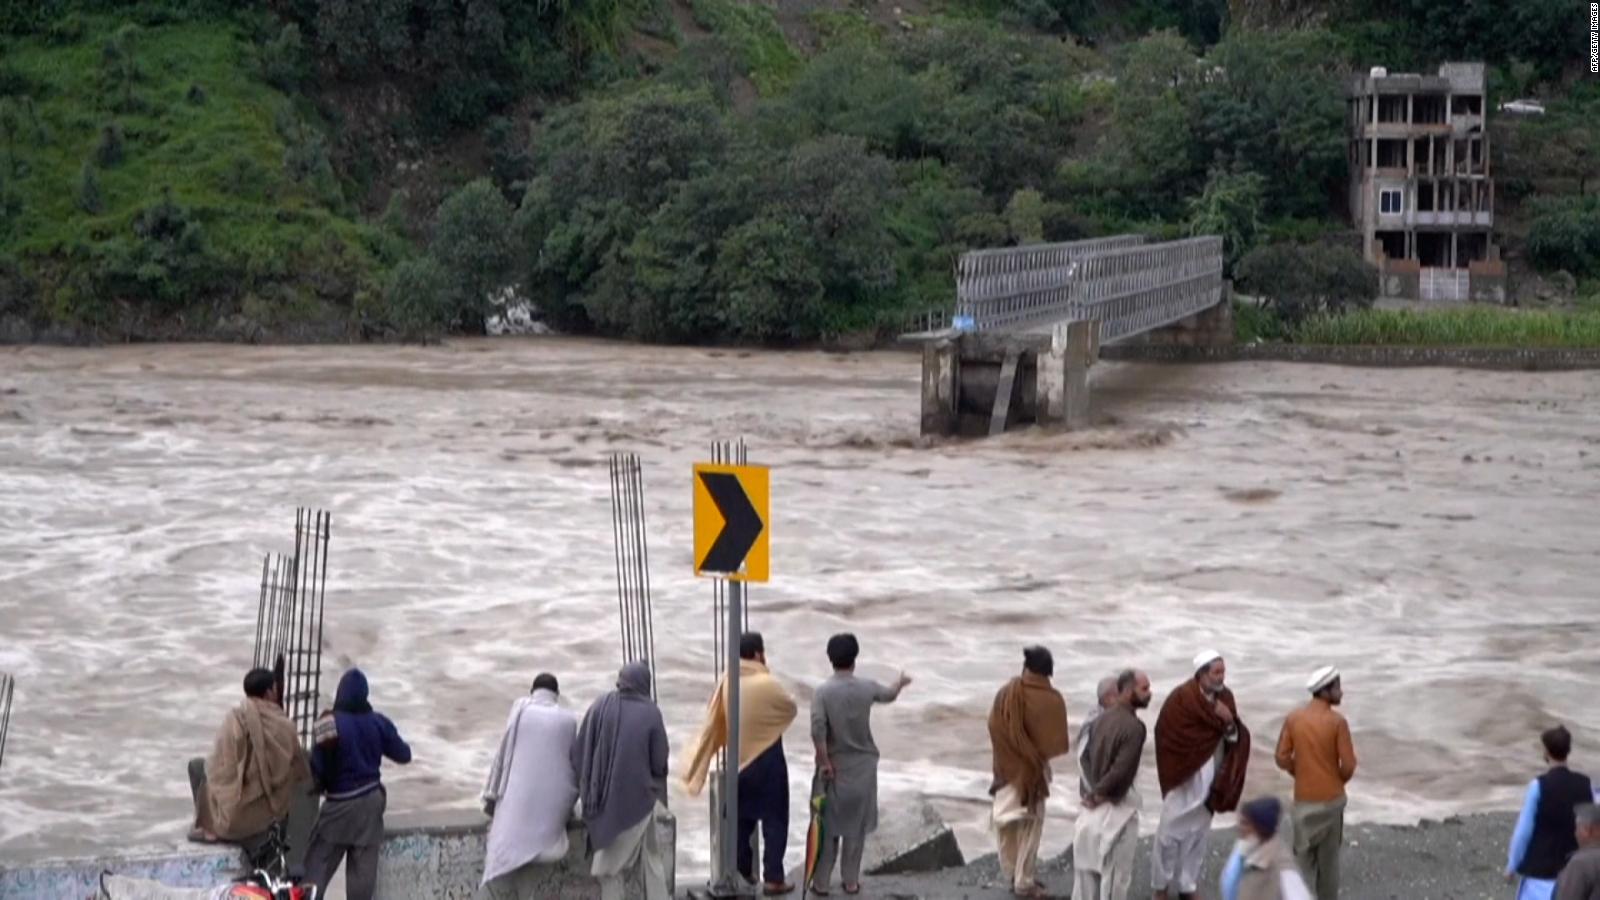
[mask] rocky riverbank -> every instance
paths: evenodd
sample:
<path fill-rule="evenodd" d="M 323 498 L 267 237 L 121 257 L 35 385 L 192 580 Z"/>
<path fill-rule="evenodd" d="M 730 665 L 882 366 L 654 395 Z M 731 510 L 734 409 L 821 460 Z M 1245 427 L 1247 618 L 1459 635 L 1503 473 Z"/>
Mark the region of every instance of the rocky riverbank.
<path fill-rule="evenodd" d="M 1506 843 L 1516 820 L 1513 813 L 1494 813 L 1423 822 L 1415 826 L 1357 825 L 1347 827 L 1340 900 L 1486 900 L 1510 896 L 1511 890 L 1502 876 Z M 1007 887 L 999 883 L 997 860 L 991 853 L 962 868 L 922 875 L 867 878 L 862 897 L 890 900 L 998 900 L 1011 896 Z M 1235 837 L 1232 830 L 1214 830 L 1201 890 L 1204 897 L 1216 897 L 1216 881 Z M 1039 877 L 1054 898 L 1070 898 L 1073 877 L 1070 852 L 1043 863 Z M 1142 840 L 1135 868 L 1134 897 L 1148 896 L 1150 836 Z M 1047 823 L 1047 828 L 1069 828 L 1065 821 Z"/>

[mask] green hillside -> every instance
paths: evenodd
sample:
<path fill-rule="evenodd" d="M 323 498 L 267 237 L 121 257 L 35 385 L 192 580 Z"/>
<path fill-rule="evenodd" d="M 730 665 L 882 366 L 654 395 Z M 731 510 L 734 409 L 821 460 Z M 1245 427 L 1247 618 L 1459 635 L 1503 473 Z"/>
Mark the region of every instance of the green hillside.
<path fill-rule="evenodd" d="M 1136 230 L 1164 237 L 1200 230 L 1225 234 L 1231 265 L 1308 242 L 1330 245 L 1317 259 L 1347 280 L 1356 268 L 1344 219 L 1344 75 L 1376 64 L 1421 70 L 1447 58 L 1488 60 L 1493 101 L 1531 94 L 1547 100 L 1547 117 L 1495 123 L 1501 219 L 1514 274 L 1546 273 L 1569 294 L 1600 296 L 1600 88 L 1582 69 L 1581 34 L 1562 2 L 1238 0 L 838 0 L 795 7 L 737 0 L 290 0 L 49 0 L 0 10 L 0 339 L 362 339 L 482 330 L 493 296 L 514 288 L 561 328 L 661 341 L 795 342 L 898 329 L 914 314 L 950 302 L 950 262 L 965 248 Z"/>

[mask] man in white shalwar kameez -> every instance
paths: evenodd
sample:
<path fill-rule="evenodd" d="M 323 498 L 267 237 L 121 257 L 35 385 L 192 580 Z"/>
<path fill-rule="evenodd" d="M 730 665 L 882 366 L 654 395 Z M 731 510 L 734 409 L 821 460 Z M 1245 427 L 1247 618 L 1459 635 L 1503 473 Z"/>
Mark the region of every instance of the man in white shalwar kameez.
<path fill-rule="evenodd" d="M 559 706 L 558 684 L 554 676 L 542 673 L 534 681 L 532 693 L 514 704 L 483 794 L 485 809 L 492 818 L 488 836 L 483 884 L 492 898 L 529 900 L 542 894 L 539 873 L 532 867 L 560 862 L 568 852 L 567 825 L 577 797 L 577 781 L 570 757 L 578 726 L 575 714 Z"/>
<path fill-rule="evenodd" d="M 1249 751 L 1249 732 L 1238 719 L 1233 693 L 1225 687 L 1225 665 L 1220 653 L 1207 650 L 1193 658 L 1195 677 L 1171 693 L 1164 704 L 1155 728 L 1158 774 L 1163 794 L 1162 812 L 1152 853 L 1153 887 L 1157 900 L 1165 900 L 1172 892 L 1185 899 L 1197 897 L 1213 815 L 1238 808 Z"/>

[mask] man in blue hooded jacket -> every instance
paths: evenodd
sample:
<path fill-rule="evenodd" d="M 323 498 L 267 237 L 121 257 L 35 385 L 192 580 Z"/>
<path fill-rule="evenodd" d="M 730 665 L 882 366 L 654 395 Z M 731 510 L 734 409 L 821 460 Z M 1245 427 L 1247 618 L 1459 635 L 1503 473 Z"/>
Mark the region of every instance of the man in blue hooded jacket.
<path fill-rule="evenodd" d="M 311 766 L 318 785 L 325 797 L 312 833 L 305 864 L 307 875 L 317 886 L 317 895 L 322 897 L 342 861 L 346 866 L 346 887 L 349 900 L 372 900 L 375 894 L 379 857 L 384 834 L 383 818 L 387 798 L 379 775 L 384 757 L 402 765 L 410 763 L 413 753 L 389 718 L 371 709 L 367 679 L 359 669 L 350 669 L 340 680 L 333 710 L 322 715 L 316 722 Z"/>

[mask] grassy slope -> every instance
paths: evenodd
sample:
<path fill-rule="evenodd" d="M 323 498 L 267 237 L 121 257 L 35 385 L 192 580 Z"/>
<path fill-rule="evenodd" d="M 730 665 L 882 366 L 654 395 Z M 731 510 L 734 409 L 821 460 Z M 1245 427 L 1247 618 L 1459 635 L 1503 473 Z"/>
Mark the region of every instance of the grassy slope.
<path fill-rule="evenodd" d="M 158 201 L 164 187 L 202 222 L 211 251 L 241 276 L 239 299 L 259 307 L 265 294 L 276 304 L 295 305 L 316 293 L 297 282 L 305 265 L 334 265 L 359 278 L 371 272 L 383 237 L 330 207 L 313 184 L 293 181 L 284 169 L 286 143 L 276 124 L 292 107 L 289 100 L 254 75 L 254 48 L 233 24 L 187 23 L 140 29 L 128 40 L 139 74 L 134 83 L 134 105 L 119 110 L 121 91 L 102 65 L 102 47 L 120 26 L 110 19 L 90 18 L 78 39 L 58 44 L 41 37 L 11 42 L 2 63 L 32 99 L 43 134 L 28 124 L 16 147 L 21 177 L 7 179 L 20 196 L 22 209 L 0 248 L 49 269 L 73 250 L 130 233 L 137 211 Z M 80 210 L 77 199 L 81 167 L 94 157 L 104 126 L 117 123 L 126 135 L 124 161 L 96 171 L 104 206 L 97 215 Z M 73 310 L 51 310 L 57 320 L 72 320 Z"/>

